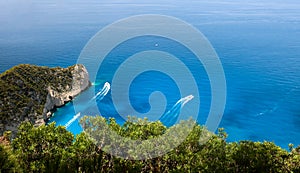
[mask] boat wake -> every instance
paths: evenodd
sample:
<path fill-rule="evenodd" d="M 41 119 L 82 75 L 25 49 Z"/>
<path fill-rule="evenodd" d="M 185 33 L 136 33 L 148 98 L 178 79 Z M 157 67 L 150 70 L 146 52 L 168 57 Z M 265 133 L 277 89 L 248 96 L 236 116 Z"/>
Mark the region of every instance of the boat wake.
<path fill-rule="evenodd" d="M 187 96 L 178 100 L 175 105 L 160 118 L 160 121 L 164 123 L 165 125 L 170 126 L 175 124 L 178 118 L 180 112 L 184 105 L 193 99 L 195 97 L 192 95 L 188 95 L 190 96 Z"/>
<path fill-rule="evenodd" d="M 277 102 L 271 107 L 266 109 L 263 111 L 255 115 L 255 117 L 262 116 L 266 114 L 272 113 L 276 111 L 277 111 L 277 110 L 284 101 L 294 92 L 298 89 L 300 88 L 297 85 L 296 87 L 291 89 Z"/>
<path fill-rule="evenodd" d="M 65 127 L 68 128 L 74 121 L 80 117 L 81 113 L 80 112 L 75 115 L 74 116 L 74 117 L 65 124 Z"/>
<path fill-rule="evenodd" d="M 97 99 L 99 101 L 103 99 L 108 93 L 110 90 L 110 83 L 106 82 L 103 87 L 91 100 Z"/>
<path fill-rule="evenodd" d="M 108 93 L 110 90 L 110 84 L 107 82 L 106 82 L 103 87 L 89 102 L 86 106 L 83 107 L 86 108 L 81 111 L 81 112 L 85 112 L 86 109 L 87 110 L 90 106 L 90 102 L 96 99 L 97 101 L 101 101 Z M 80 117 L 81 113 L 80 112 L 78 113 L 77 114 L 73 116 L 73 118 L 68 121 L 65 125 L 66 129 L 67 128 L 71 125 Z"/>

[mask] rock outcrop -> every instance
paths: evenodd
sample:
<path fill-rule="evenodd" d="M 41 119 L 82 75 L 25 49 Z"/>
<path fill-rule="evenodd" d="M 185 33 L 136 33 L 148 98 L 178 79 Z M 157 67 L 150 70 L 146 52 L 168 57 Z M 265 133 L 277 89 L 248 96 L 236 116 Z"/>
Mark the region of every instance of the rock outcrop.
<path fill-rule="evenodd" d="M 85 67 L 82 65 L 75 65 L 74 69 L 71 71 L 72 77 L 72 86 L 66 85 L 62 92 L 58 92 L 50 87 L 49 86 L 47 90 L 48 92 L 45 105 L 44 104 L 43 114 L 43 118 L 38 119 L 35 123 L 37 125 L 44 124 L 46 120 L 50 117 L 55 109 L 55 108 L 60 107 L 64 105 L 70 101 L 76 96 L 86 89 L 90 86 L 89 76 L 87 71 Z"/>
<path fill-rule="evenodd" d="M 87 70 L 83 65 L 76 65 L 66 68 L 55 67 L 57 68 L 42 67 L 22 64 L 14 67 L 0 75 L 0 135 L 2 135 L 4 131 L 9 130 L 16 133 L 17 128 L 22 121 L 29 121 L 38 126 L 45 123 L 55 109 L 62 106 L 73 99 L 78 94 L 90 86 L 89 77 Z"/>

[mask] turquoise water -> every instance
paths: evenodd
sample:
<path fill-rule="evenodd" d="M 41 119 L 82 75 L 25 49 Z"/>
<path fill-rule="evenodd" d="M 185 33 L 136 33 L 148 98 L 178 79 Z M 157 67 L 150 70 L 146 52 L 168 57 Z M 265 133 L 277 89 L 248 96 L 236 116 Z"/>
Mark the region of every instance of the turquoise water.
<path fill-rule="evenodd" d="M 287 149 L 288 143 L 300 144 L 300 27 L 300 4 L 297 0 L 279 1 L 215 1 L 143 1 L 138 3 L 131 1 L 96 1 L 88 0 L 83 3 L 79 1 L 68 2 L 52 1 L 32 1 L 26 2 L 8 1 L 1 1 L 0 24 L 0 71 L 2 72 L 20 63 L 27 63 L 40 65 L 65 67 L 75 64 L 82 49 L 89 39 L 103 27 L 119 19 L 133 15 L 149 13 L 169 15 L 179 18 L 191 24 L 197 28 L 206 36 L 213 46 L 221 59 L 226 77 L 227 87 L 227 101 L 224 115 L 220 127 L 224 127 L 229 135 L 228 141 L 233 141 L 247 139 L 257 141 L 270 140 Z M 169 46 L 160 46 L 162 50 L 184 55 L 191 70 L 202 77 L 198 82 L 201 87 L 202 96 L 199 124 L 204 122 L 210 103 L 210 88 L 208 84 L 206 74 L 199 64 L 194 64 L 192 54 L 179 45 L 166 39 L 150 37 L 144 37 L 128 41 L 115 49 L 108 58 L 97 78 L 98 85 L 89 89 L 85 94 L 92 96 L 94 92 L 99 90 L 106 81 L 110 82 L 113 69 L 124 59 L 130 50 L 143 50 L 155 42 L 164 43 Z M 159 90 L 165 93 L 168 100 L 167 109 L 171 108 L 180 98 L 176 88 L 168 77 L 157 73 L 146 73 L 138 77 L 132 87 L 132 103 L 136 109 L 142 112 L 149 110 L 148 95 L 153 91 Z M 95 105 L 89 105 L 84 95 L 76 98 L 81 105 L 78 109 L 92 115 L 98 107 L 104 117 L 116 117 L 119 123 L 123 122 L 122 117 L 114 111 L 109 92 L 106 97 Z M 70 102 L 66 107 L 58 109 L 51 121 L 55 121 L 59 124 L 64 125 L 76 114 Z M 67 128 L 75 134 L 79 133 L 81 129 L 76 121 Z M 146 84 L 143 82 L 148 82 L 146 87 L 139 89 Z M 146 80 L 154 76 L 155 80 Z M 168 90 L 164 89 L 168 85 Z"/>

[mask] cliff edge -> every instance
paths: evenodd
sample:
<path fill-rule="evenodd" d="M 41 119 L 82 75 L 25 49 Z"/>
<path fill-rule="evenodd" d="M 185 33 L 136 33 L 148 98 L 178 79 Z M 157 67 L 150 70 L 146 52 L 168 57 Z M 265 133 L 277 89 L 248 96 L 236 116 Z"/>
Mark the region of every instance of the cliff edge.
<path fill-rule="evenodd" d="M 86 68 L 82 65 L 76 65 L 66 68 L 55 67 L 57 68 L 42 67 L 31 65 L 24 64 L 13 67 L 0 75 L 0 135 L 2 135 L 4 131 L 9 130 L 15 132 L 22 121 L 29 121 L 37 126 L 45 123 L 45 122 L 51 115 L 56 108 L 64 105 L 90 86 L 89 76 Z"/>

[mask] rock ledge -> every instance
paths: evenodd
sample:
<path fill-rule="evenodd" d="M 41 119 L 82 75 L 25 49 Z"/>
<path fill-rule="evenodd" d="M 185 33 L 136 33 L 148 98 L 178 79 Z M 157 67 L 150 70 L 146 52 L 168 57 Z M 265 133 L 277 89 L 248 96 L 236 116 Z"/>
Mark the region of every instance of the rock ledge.
<path fill-rule="evenodd" d="M 72 77 L 72 84 L 71 88 L 68 84 L 64 89 L 63 87 L 63 92 L 58 92 L 50 87 L 48 87 L 48 93 L 44 107 L 43 114 L 42 118 L 36 120 L 35 125 L 39 126 L 40 125 L 45 124 L 45 121 L 49 118 L 50 118 L 55 109 L 63 106 L 70 101 L 79 94 L 90 86 L 89 75 L 86 69 L 83 65 L 75 65 L 74 70 L 71 71 Z"/>

